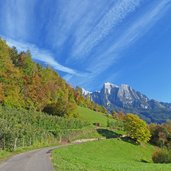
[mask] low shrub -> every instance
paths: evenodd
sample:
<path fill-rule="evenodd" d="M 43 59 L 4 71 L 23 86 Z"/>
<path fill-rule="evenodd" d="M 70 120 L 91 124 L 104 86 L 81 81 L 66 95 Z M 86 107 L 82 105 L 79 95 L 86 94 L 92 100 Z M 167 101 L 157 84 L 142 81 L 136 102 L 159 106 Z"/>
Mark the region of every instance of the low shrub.
<path fill-rule="evenodd" d="M 123 130 L 124 126 L 122 121 L 118 120 L 107 120 L 107 127 L 111 128 L 112 129 Z"/>
<path fill-rule="evenodd" d="M 152 159 L 154 163 L 171 163 L 171 151 L 164 149 L 159 149 L 155 151 L 152 156 Z"/>

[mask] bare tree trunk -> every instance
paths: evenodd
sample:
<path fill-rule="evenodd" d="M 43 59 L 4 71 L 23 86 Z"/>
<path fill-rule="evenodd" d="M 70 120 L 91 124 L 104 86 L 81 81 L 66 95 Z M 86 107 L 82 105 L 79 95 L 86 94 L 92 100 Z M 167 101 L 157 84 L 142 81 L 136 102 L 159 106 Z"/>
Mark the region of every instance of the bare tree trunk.
<path fill-rule="evenodd" d="M 24 148 L 25 144 L 25 140 L 23 135 L 22 147 L 23 146 Z"/>
<path fill-rule="evenodd" d="M 6 140 L 5 142 L 5 138 L 4 136 L 3 146 L 3 150 L 5 150 Z"/>
<path fill-rule="evenodd" d="M 32 143 L 32 139 L 30 137 L 30 147 Z"/>
<path fill-rule="evenodd" d="M 60 133 L 59 138 L 59 143 L 63 142 L 62 141 L 62 137 Z"/>
<path fill-rule="evenodd" d="M 15 138 L 14 143 L 14 151 L 15 151 L 17 147 L 17 142 L 18 138 L 19 137 Z"/>

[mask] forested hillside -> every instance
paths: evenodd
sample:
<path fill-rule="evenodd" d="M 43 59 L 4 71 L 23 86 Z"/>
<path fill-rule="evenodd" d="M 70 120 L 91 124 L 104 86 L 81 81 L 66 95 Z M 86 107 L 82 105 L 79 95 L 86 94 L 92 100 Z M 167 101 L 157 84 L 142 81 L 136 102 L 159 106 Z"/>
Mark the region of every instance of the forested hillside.
<path fill-rule="evenodd" d="M 25 52 L 17 52 L 16 47 L 10 48 L 4 40 L 0 39 L 0 149 L 9 150 L 14 150 L 19 147 L 52 145 L 62 141 L 69 141 L 73 137 L 72 132 L 76 131 L 78 135 L 81 128 L 86 127 L 91 123 L 74 118 L 79 116 L 78 106 L 86 107 L 98 111 L 106 112 L 104 108 L 95 104 L 96 103 L 91 102 L 89 97 L 85 98 L 83 96 L 80 88 L 73 88 L 68 84 L 52 69 L 49 66 L 45 67 L 32 61 L 31 55 L 29 51 Z"/>
<path fill-rule="evenodd" d="M 105 111 L 105 109 L 91 102 L 89 98 L 83 98 L 80 88 L 74 89 L 69 85 L 53 70 L 49 67 L 44 67 L 32 61 L 31 55 L 29 51 L 23 52 L 18 53 L 15 47 L 11 48 L 0 38 L 0 104 L 9 107 L 22 108 L 34 110 L 39 111 L 44 111 L 51 114 L 62 116 L 72 116 L 76 117 L 77 115 L 75 110 L 77 105 L 83 106 L 99 111 Z"/>

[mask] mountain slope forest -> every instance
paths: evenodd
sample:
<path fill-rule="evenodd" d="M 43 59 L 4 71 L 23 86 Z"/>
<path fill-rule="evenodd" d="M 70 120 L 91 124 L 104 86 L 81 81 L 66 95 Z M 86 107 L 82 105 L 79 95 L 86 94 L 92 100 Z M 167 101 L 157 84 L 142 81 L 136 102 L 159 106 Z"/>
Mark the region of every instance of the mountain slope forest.
<path fill-rule="evenodd" d="M 49 67 L 44 67 L 32 61 L 31 55 L 29 51 L 23 52 L 18 53 L 16 47 L 10 48 L 4 40 L 0 39 L 0 104 L 4 106 L 19 108 L 23 108 L 31 110 L 42 111 L 48 112 L 55 115 L 64 116 L 72 116 L 76 118 L 77 114 L 75 110 L 78 105 L 82 106 L 87 107 L 96 111 L 105 111 L 105 109 L 95 104 L 88 99 L 84 98 L 81 93 L 81 89 L 77 88 L 76 90 L 69 85 L 53 70 Z"/>

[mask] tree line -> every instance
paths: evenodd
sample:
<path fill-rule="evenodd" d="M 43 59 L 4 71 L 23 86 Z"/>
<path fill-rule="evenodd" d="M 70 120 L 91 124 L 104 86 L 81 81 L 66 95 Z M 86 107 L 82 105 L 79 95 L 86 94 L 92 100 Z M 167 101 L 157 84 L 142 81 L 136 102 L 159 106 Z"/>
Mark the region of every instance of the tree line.
<path fill-rule="evenodd" d="M 7 45 L 5 41 L 0 38 L 0 104 L 4 106 L 13 107 L 20 109 L 23 108 L 30 110 L 45 111 L 54 115 L 69 117 L 77 117 L 76 109 L 77 105 L 83 106 L 98 111 L 107 112 L 104 108 L 94 103 L 88 98 L 84 98 L 80 88 L 73 88 L 64 80 L 52 69 L 48 65 L 44 66 L 41 65 L 32 61 L 31 53 L 29 51 L 23 52 L 18 52 L 15 47 L 11 48 Z"/>

